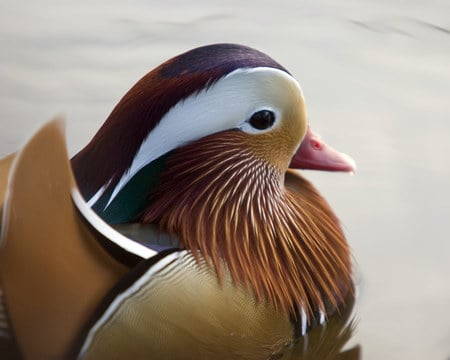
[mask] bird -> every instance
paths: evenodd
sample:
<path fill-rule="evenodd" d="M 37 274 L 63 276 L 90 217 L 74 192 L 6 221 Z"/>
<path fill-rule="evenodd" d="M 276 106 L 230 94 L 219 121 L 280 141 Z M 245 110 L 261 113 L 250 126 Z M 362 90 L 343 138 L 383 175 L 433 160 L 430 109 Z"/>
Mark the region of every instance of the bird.
<path fill-rule="evenodd" d="M 269 56 L 253 48 L 235 44 L 212 44 L 189 50 L 161 64 L 138 81 L 122 98 L 89 143 L 69 161 L 60 120 L 49 123 L 19 153 L 0 162 L 0 170 L 9 174 L 5 198 L 3 203 L 2 244 L 0 251 L 0 278 L 9 325 L 21 352 L 26 356 L 93 358 L 127 357 L 184 358 L 271 358 L 284 352 L 293 342 L 341 311 L 353 297 L 351 253 L 339 220 L 327 202 L 298 169 L 353 172 L 356 164 L 350 157 L 331 148 L 310 128 L 302 88 L 291 73 Z M 145 240 L 130 238 L 117 230 L 134 228 L 145 233 Z M 29 276 L 38 276 L 39 290 L 29 288 Z M 44 201 L 49 210 L 47 214 L 37 209 Z M 49 325 L 46 332 L 37 331 L 44 321 Z M 27 304 L 32 296 L 34 305 Z"/>

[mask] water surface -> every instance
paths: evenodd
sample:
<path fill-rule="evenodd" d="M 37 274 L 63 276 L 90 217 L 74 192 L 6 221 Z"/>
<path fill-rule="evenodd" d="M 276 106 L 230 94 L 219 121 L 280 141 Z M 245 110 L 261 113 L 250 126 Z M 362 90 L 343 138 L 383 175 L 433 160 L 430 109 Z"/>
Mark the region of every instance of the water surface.
<path fill-rule="evenodd" d="M 355 312 L 358 323 L 351 344 L 361 344 L 364 359 L 448 359 L 450 355 L 450 280 L 450 190 L 450 103 L 450 3 L 443 1 L 286 1 L 276 3 L 272 1 L 185 2 L 105 1 L 64 1 L 39 0 L 31 2 L 3 0 L 0 6 L 0 154 L 6 154 L 18 148 L 41 125 L 56 114 L 64 114 L 67 120 L 67 132 L 70 154 L 74 153 L 88 141 L 126 90 L 144 74 L 164 60 L 192 47 L 214 42 L 237 42 L 255 47 L 269 54 L 290 70 L 304 89 L 311 124 L 329 143 L 353 156 L 359 165 L 356 176 L 311 172 L 307 174 L 326 196 L 342 220 L 354 254 L 359 292 Z"/>

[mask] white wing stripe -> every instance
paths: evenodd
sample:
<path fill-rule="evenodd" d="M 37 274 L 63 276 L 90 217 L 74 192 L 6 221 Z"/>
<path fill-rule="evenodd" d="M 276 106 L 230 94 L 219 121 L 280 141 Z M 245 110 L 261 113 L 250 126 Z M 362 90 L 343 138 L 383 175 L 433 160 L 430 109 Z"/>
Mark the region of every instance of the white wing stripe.
<path fill-rule="evenodd" d="M 71 192 L 73 201 L 81 213 L 86 219 L 95 229 L 109 240 L 130 253 L 134 254 L 143 258 L 147 259 L 159 253 L 138 243 L 124 236 L 115 230 L 105 222 L 90 208 L 81 195 L 78 189 L 74 187 Z"/>

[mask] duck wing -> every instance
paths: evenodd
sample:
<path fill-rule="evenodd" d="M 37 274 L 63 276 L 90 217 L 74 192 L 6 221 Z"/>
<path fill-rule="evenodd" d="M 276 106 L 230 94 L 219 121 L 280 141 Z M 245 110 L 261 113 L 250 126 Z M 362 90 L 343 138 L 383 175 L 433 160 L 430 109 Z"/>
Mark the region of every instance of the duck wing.
<path fill-rule="evenodd" d="M 109 255 L 96 240 L 94 235 L 86 225 L 72 201 L 71 192 L 75 184 L 67 154 L 62 120 L 55 120 L 42 127 L 12 161 L 12 155 L 1 162 L 0 169 L 3 174 L 11 168 L 7 186 L 2 177 L 0 189 L 7 189 L 3 212 L 0 257 L 0 283 L 8 313 L 8 320 L 24 357 L 45 357 L 62 358 L 88 316 L 98 304 L 105 294 L 128 269 Z"/>

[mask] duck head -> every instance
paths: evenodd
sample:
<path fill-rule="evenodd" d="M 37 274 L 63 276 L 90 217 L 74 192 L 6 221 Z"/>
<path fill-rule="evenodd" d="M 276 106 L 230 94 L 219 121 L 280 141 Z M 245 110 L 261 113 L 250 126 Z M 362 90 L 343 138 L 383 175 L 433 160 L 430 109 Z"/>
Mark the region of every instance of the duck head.
<path fill-rule="evenodd" d="M 316 311 L 326 311 L 327 306 L 338 307 L 351 287 L 351 270 L 349 250 L 337 218 L 326 202 L 309 182 L 291 168 L 307 168 L 336 171 L 352 171 L 355 165 L 350 158 L 331 149 L 311 131 L 307 119 L 304 98 L 299 84 L 286 69 L 263 53 L 241 45 L 219 44 L 194 49 L 165 62 L 142 78 L 121 100 L 90 143 L 71 160 L 74 172 L 83 196 L 98 214 L 108 223 L 140 222 L 157 224 L 162 231 L 178 236 L 182 246 L 202 255 L 215 267 L 220 279 L 224 266 L 229 270 L 234 281 L 249 288 L 259 300 L 268 300 L 283 311 L 292 314 L 303 312 L 310 316 Z"/>

